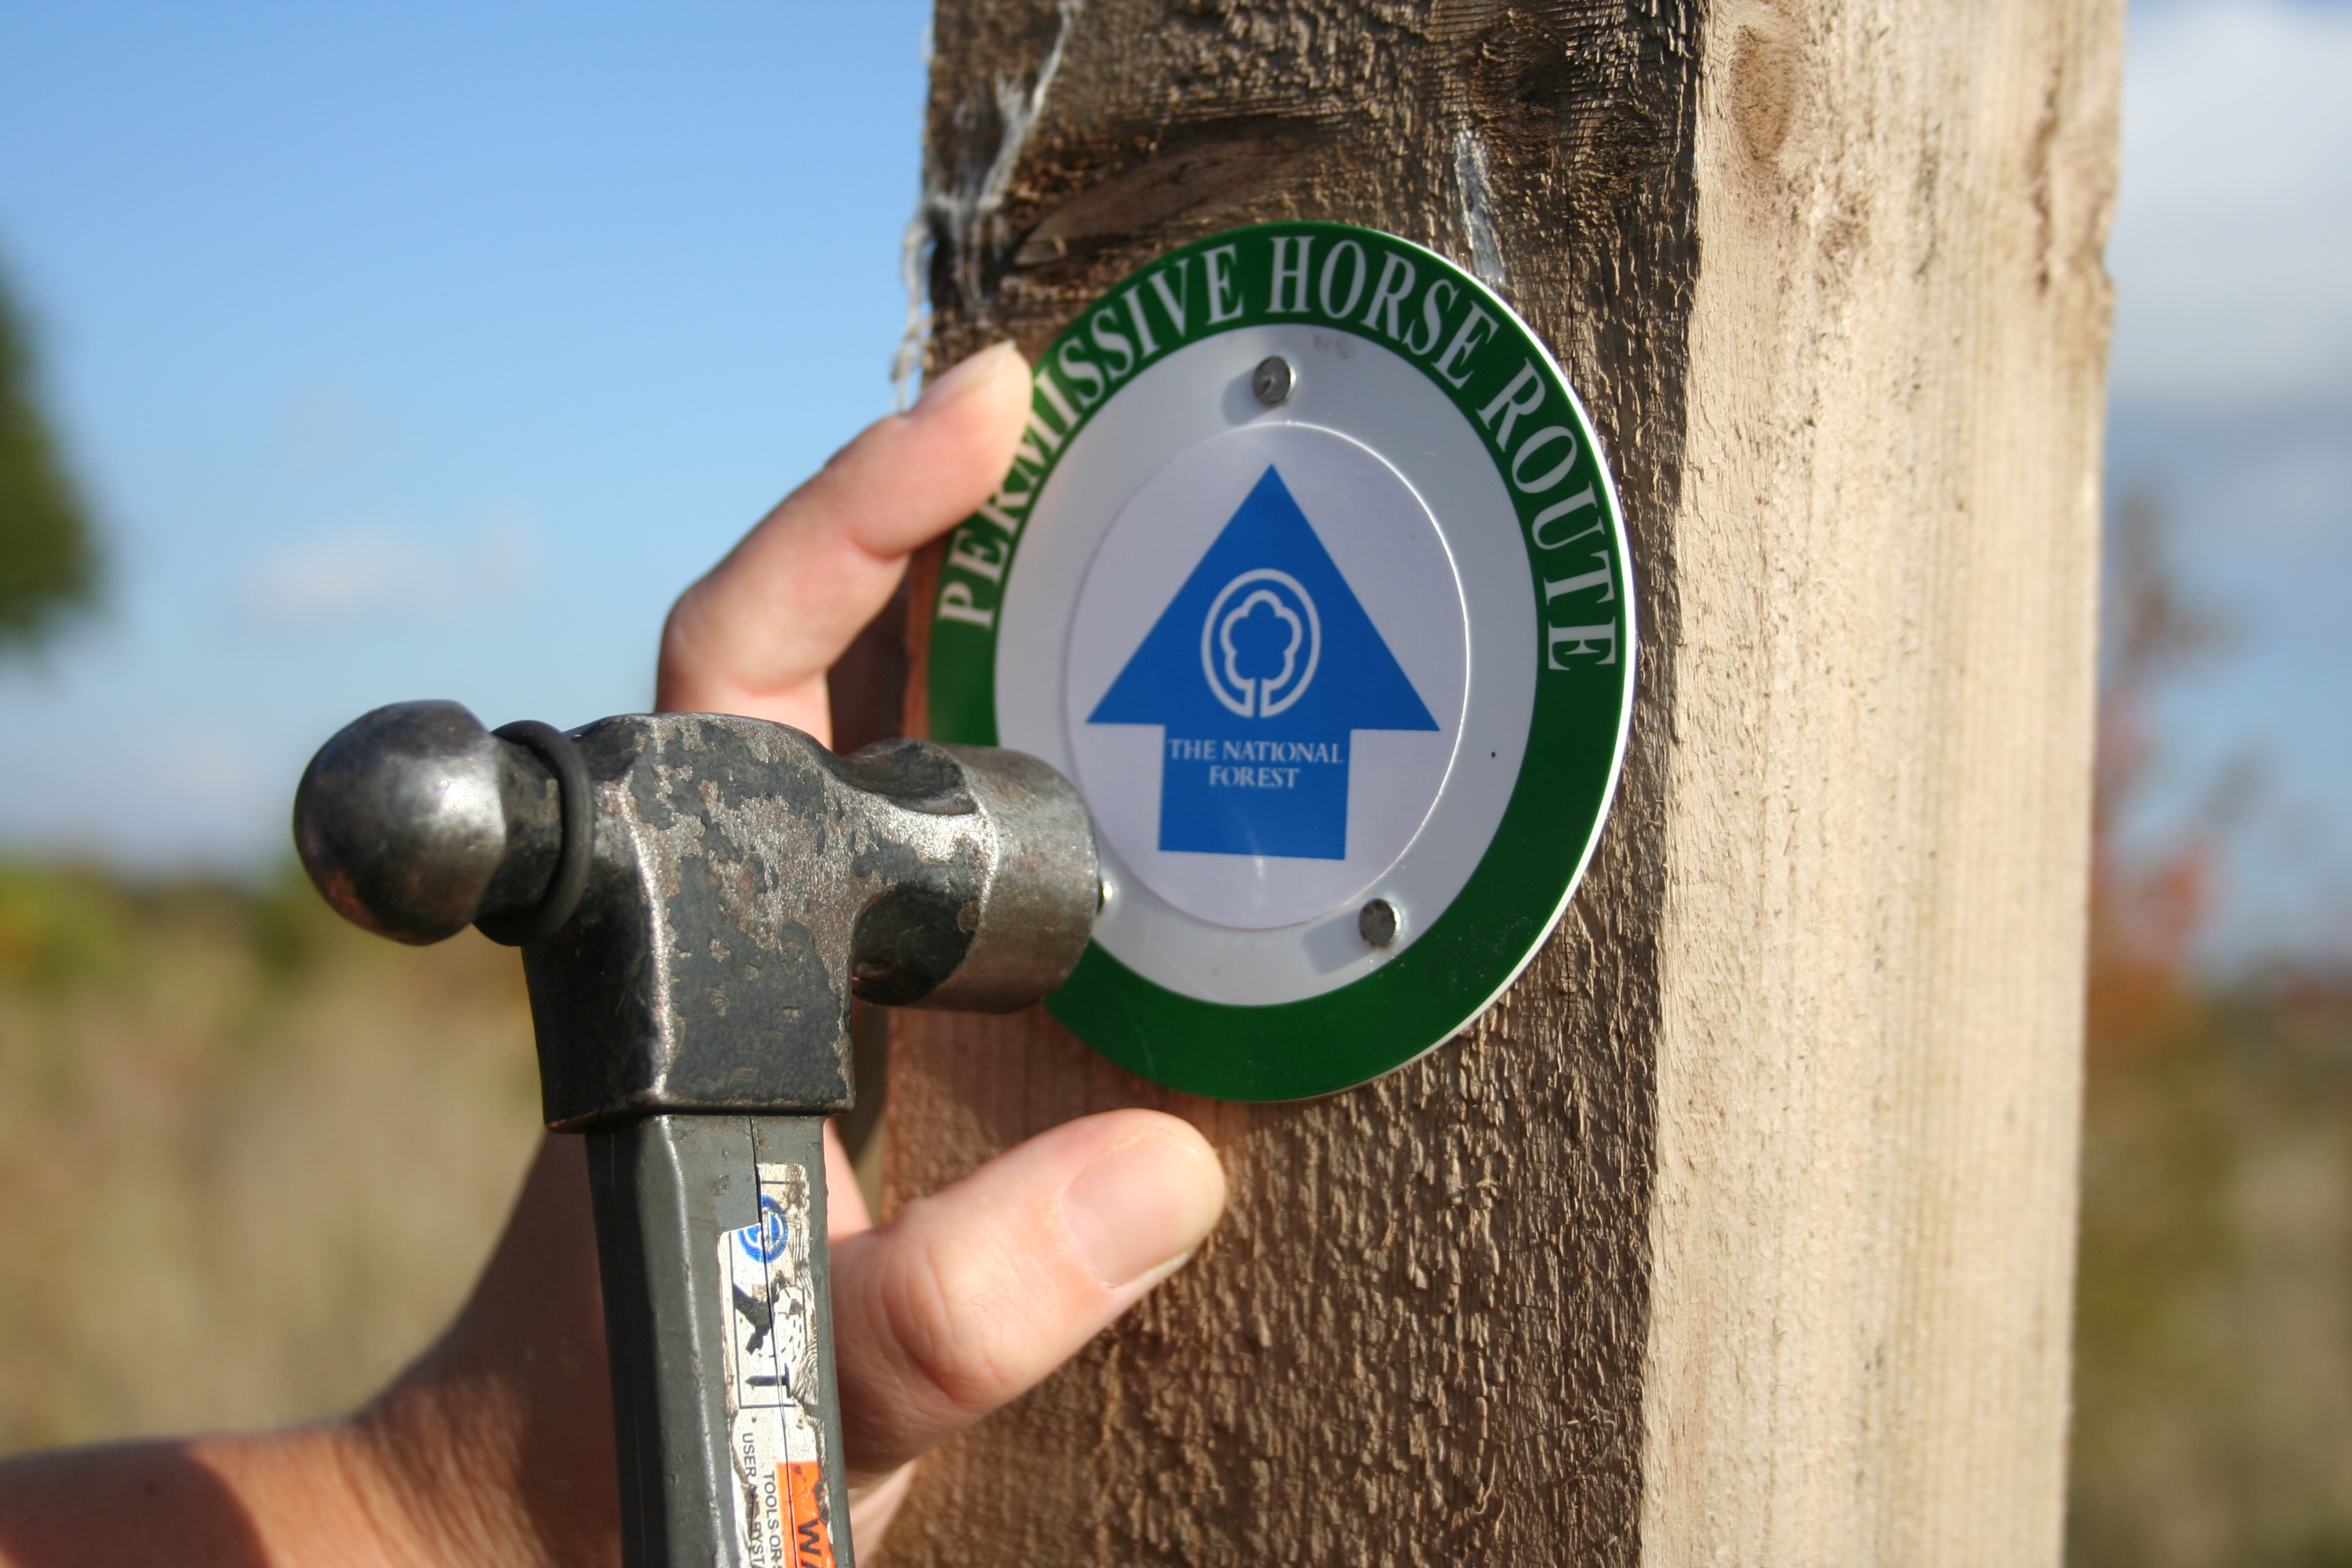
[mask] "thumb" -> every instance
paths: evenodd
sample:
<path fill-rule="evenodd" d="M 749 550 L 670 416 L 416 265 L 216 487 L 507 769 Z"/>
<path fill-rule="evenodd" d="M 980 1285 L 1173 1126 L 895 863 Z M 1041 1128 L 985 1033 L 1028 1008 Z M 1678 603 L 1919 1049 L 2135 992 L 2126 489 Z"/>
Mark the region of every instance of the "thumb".
<path fill-rule="evenodd" d="M 837 1242 L 833 1256 L 836 1345 L 846 1455 L 853 1472 L 874 1476 L 904 1463 L 1032 1387 L 1189 1258 L 1222 1215 L 1227 1189 L 1216 1155 L 1198 1131 L 1175 1117 L 1133 1109 L 1079 1119 L 1025 1142 L 938 1194 L 908 1205 L 887 1226 Z"/>

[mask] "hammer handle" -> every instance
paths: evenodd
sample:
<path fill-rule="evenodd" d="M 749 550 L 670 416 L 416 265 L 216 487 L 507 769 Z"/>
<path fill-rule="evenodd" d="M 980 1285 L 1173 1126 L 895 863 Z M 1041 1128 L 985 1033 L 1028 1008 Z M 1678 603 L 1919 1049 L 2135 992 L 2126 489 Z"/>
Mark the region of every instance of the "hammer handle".
<path fill-rule="evenodd" d="M 625 1568 L 853 1568 L 833 1344 L 821 1117 L 660 1114 L 586 1132 L 610 1352 Z"/>

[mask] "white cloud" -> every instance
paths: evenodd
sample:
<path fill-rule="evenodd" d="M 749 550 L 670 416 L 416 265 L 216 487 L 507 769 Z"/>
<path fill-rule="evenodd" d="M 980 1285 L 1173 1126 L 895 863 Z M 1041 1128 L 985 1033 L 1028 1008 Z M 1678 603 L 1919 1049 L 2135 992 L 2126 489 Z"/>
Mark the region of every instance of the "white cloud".
<path fill-rule="evenodd" d="M 527 518 L 509 512 L 488 516 L 471 538 L 450 542 L 382 525 L 358 524 L 330 530 L 284 547 L 257 563 L 244 585 L 247 606 L 267 622 L 286 626 L 308 626 L 379 613 L 442 617 L 513 597 L 537 576 L 540 555 L 538 534 Z"/>
<path fill-rule="evenodd" d="M 2183 0 L 2134 7 L 2127 54 L 2122 194 L 2107 259 L 2119 292 L 2112 379 L 2118 396 L 2207 407 L 2289 398 L 2352 385 L 2352 7 L 2285 4 L 2284 0 Z"/>

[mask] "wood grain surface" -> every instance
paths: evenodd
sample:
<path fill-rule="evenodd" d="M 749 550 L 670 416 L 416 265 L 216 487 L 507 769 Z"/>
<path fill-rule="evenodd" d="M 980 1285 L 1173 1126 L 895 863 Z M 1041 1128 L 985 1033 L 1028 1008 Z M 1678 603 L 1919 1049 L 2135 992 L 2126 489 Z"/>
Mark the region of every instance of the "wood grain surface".
<path fill-rule="evenodd" d="M 2119 3 L 1501 5 L 1491 0 L 939 0 L 926 153 L 935 366 L 1006 334 L 1034 354 L 1083 301 L 1161 248 L 1230 225 L 1290 216 L 1367 223 L 1434 247 L 1480 273 L 1546 337 L 1594 416 L 1622 491 L 1641 588 L 1641 689 L 1623 785 L 1601 852 L 1554 938 L 1503 1001 L 1460 1038 L 1374 1085 L 1314 1102 L 1256 1108 L 1185 1100 L 1111 1068 L 1039 1012 L 1003 1020 L 904 1015 L 893 1047 L 886 1202 L 904 1202 L 1068 1116 L 1138 1103 L 1189 1116 L 1224 1151 L 1236 1194 L 1229 1219 L 1188 1268 L 1043 1388 L 928 1461 L 877 1564 L 2050 1563 L 2058 1555 L 2071 1263 L 2105 290 L 2098 259 L 2114 185 Z"/>

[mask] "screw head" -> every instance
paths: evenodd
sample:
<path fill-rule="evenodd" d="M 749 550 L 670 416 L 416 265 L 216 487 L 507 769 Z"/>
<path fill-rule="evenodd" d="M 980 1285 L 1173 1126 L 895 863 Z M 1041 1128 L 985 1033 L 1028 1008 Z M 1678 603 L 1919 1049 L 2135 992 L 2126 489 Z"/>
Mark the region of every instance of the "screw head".
<path fill-rule="evenodd" d="M 1287 401 L 1295 387 L 1295 374 L 1289 362 L 1281 355 L 1271 355 L 1260 362 L 1252 374 L 1251 383 L 1253 394 L 1265 407 L 1276 406 Z"/>
<path fill-rule="evenodd" d="M 1359 926 L 1360 935 L 1368 944 L 1377 947 L 1385 947 L 1392 943 L 1399 930 L 1399 914 L 1392 904 L 1382 899 L 1374 899 L 1364 905 L 1360 912 Z"/>

